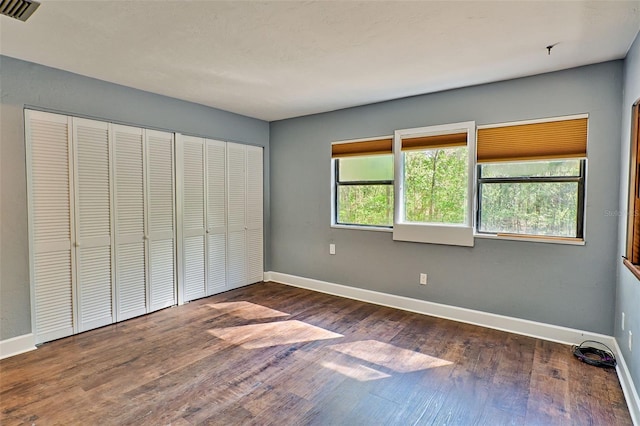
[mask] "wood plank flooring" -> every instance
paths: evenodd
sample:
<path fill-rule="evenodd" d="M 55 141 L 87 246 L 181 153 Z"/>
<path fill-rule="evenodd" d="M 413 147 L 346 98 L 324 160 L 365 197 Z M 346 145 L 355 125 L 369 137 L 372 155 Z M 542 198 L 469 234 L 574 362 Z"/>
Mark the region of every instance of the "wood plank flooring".
<path fill-rule="evenodd" d="M 570 347 L 531 338 L 392 309 L 272 283 L 260 283 L 43 345 L 37 350 L 0 361 L 0 423 L 4 425 L 98 425 L 184 425 L 201 424 L 234 425 L 554 425 L 631 425 L 631 419 L 615 372 L 582 364 L 571 355 Z"/>

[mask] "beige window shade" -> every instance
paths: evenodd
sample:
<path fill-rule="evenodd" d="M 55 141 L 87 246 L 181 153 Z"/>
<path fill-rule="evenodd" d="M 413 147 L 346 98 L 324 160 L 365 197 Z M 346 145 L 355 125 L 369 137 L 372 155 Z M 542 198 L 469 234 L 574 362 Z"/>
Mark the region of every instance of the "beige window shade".
<path fill-rule="evenodd" d="M 372 155 L 391 154 L 393 141 L 390 137 L 385 139 L 367 140 L 368 141 L 355 142 L 337 143 L 332 145 L 332 158 L 366 155 Z"/>
<path fill-rule="evenodd" d="M 418 150 L 442 148 L 446 148 L 460 146 L 466 146 L 467 142 L 467 132 L 463 133 L 457 133 L 432 136 L 428 136 L 405 138 L 402 139 L 402 151 L 411 150 Z"/>
<path fill-rule="evenodd" d="M 587 118 L 498 127 L 478 129 L 477 140 L 477 162 L 485 162 L 548 159 L 577 158 L 586 158 L 587 136 Z"/>

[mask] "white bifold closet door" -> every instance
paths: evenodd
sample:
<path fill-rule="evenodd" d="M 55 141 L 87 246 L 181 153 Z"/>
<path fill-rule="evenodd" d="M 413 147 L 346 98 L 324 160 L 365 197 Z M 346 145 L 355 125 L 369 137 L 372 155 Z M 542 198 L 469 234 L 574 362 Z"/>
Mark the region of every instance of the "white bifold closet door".
<path fill-rule="evenodd" d="M 33 320 L 36 342 L 40 343 L 88 330 L 176 304 L 177 300 L 175 244 L 175 217 L 174 134 L 48 113 L 26 110 L 25 117 L 29 198 L 30 265 L 33 290 Z"/>
<path fill-rule="evenodd" d="M 227 180 L 228 194 L 227 198 L 228 216 L 228 283 L 230 288 L 236 288 L 248 284 L 247 275 L 247 231 L 246 220 L 247 214 L 246 210 L 247 178 L 246 160 L 247 146 L 234 143 L 227 143 Z"/>
<path fill-rule="evenodd" d="M 116 292 L 117 320 L 120 321 L 176 304 L 174 240 L 174 187 L 173 134 L 169 133 L 119 125 L 112 125 L 115 156 L 116 266 Z"/>
<path fill-rule="evenodd" d="M 252 146 L 247 146 L 247 197 L 246 201 L 247 211 L 246 217 L 247 223 L 247 273 L 248 283 L 255 283 L 263 280 L 264 272 L 263 247 L 263 148 Z"/>
<path fill-rule="evenodd" d="M 211 140 L 206 140 L 207 199 L 207 245 L 206 249 L 207 265 L 207 295 L 219 293 L 227 289 L 226 259 L 227 233 L 226 188 L 226 142 Z"/>
<path fill-rule="evenodd" d="M 174 134 L 160 131 L 145 130 L 146 173 L 147 203 L 147 233 L 149 268 L 148 266 L 149 311 L 153 311 L 177 304 L 177 295 L 175 257 L 175 187 Z"/>
<path fill-rule="evenodd" d="M 229 288 L 235 288 L 263 280 L 263 150 L 259 147 L 227 143 L 227 183 L 228 193 L 227 197 L 228 219 L 228 258 L 227 263 Z"/>
<path fill-rule="evenodd" d="M 180 201 L 182 217 L 181 224 L 182 247 L 179 251 L 182 263 L 181 269 L 183 302 L 192 300 L 224 291 L 226 287 L 226 142 L 187 136 L 181 136 L 179 145 L 181 194 Z"/>
<path fill-rule="evenodd" d="M 147 274 L 145 222 L 144 142 L 143 129 L 118 125 L 112 125 L 115 156 L 115 201 L 114 206 L 115 214 L 116 294 L 116 317 L 117 321 L 125 320 L 148 312 L 147 289 Z"/>
<path fill-rule="evenodd" d="M 79 332 L 109 324 L 114 321 L 113 309 L 114 287 L 112 268 L 112 235 L 111 184 L 109 123 L 73 118 L 73 138 L 75 150 L 75 200 L 76 234 L 77 290 L 76 306 Z"/>
<path fill-rule="evenodd" d="M 181 224 L 182 248 L 181 252 L 182 268 L 182 297 L 180 302 L 185 302 L 206 296 L 205 245 L 205 222 L 206 218 L 205 205 L 205 141 L 201 138 L 186 136 L 181 136 L 179 150 L 181 169 L 181 194 L 182 217 Z"/>
<path fill-rule="evenodd" d="M 29 197 L 30 222 L 29 226 L 31 246 L 30 254 L 31 276 L 34 283 L 32 295 L 34 311 L 32 315 L 37 344 L 74 334 L 74 290 L 73 286 L 75 271 L 75 234 L 73 216 L 73 201 L 71 195 L 72 181 L 71 118 L 59 115 L 27 110 L 25 114 L 26 124 L 25 129 L 26 139 Z"/>

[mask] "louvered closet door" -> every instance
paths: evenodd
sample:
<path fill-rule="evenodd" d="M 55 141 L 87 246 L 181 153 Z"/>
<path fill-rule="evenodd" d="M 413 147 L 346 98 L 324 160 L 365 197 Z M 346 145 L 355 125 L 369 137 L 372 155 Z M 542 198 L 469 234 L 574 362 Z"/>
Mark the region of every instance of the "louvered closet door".
<path fill-rule="evenodd" d="M 145 236 L 144 174 L 143 165 L 144 161 L 143 138 L 143 129 L 117 125 L 112 125 L 112 141 L 114 145 L 115 191 L 115 233 L 116 273 L 116 321 L 122 321 L 143 314 L 147 312 L 147 292 Z"/>
<path fill-rule="evenodd" d="M 70 119 L 65 116 L 26 110 L 26 131 L 29 185 L 30 193 L 29 197 L 31 216 L 31 268 L 34 292 L 36 343 L 41 343 L 74 334 L 73 292 L 74 256 L 72 248 L 73 237 L 70 163 Z"/>
<path fill-rule="evenodd" d="M 75 177 L 77 268 L 77 290 L 78 328 L 79 332 L 102 326 L 113 322 L 113 314 L 111 232 L 112 227 L 110 177 L 110 155 L 108 123 L 73 118 L 73 128 L 75 155 Z"/>
<path fill-rule="evenodd" d="M 207 164 L 207 253 L 208 264 L 207 295 L 223 292 L 226 288 L 226 186 L 226 143 L 221 141 L 206 140 Z"/>
<path fill-rule="evenodd" d="M 146 130 L 146 164 L 148 212 L 147 210 L 149 249 L 149 290 L 150 310 L 153 311 L 177 304 L 175 272 L 175 215 L 174 208 L 175 204 L 174 177 L 174 137 L 173 133 Z"/>
<path fill-rule="evenodd" d="M 263 151 L 262 147 L 247 146 L 247 196 L 246 200 L 247 212 L 247 267 L 248 283 L 255 283 L 263 280 L 263 273 L 264 269 L 263 260 Z"/>
<path fill-rule="evenodd" d="M 183 261 L 183 281 L 184 301 L 189 301 L 206 296 L 205 243 L 205 148 L 204 139 L 186 136 L 182 136 L 182 231 L 183 245 L 182 249 Z"/>
<path fill-rule="evenodd" d="M 233 143 L 227 143 L 227 207 L 228 211 L 227 262 L 228 284 L 229 288 L 236 288 L 248 284 L 247 277 L 246 235 L 247 231 L 246 224 L 246 146 Z"/>

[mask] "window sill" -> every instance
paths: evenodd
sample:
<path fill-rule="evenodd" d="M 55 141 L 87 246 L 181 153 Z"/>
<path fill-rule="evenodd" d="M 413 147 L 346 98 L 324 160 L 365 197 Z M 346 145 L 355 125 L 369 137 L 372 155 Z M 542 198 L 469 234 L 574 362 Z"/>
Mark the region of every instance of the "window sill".
<path fill-rule="evenodd" d="M 388 227 L 369 226 L 359 225 L 351 225 L 335 224 L 331 224 L 331 228 L 341 229 L 358 230 L 370 231 L 381 232 L 393 232 L 393 229 Z"/>
<path fill-rule="evenodd" d="M 493 234 L 475 233 L 474 238 L 517 241 L 535 242 L 539 243 L 558 244 L 566 245 L 585 246 L 585 239 L 561 237 L 549 237 L 525 235 L 507 234 Z"/>
<path fill-rule="evenodd" d="M 470 226 L 462 225 L 430 224 L 406 223 L 395 223 L 393 230 L 393 240 L 400 241 L 458 246 L 473 247 L 474 243 L 473 230 Z"/>
<path fill-rule="evenodd" d="M 626 258 L 623 258 L 623 263 L 631 272 L 639 281 L 640 279 L 640 265 L 635 265 L 630 261 Z"/>

